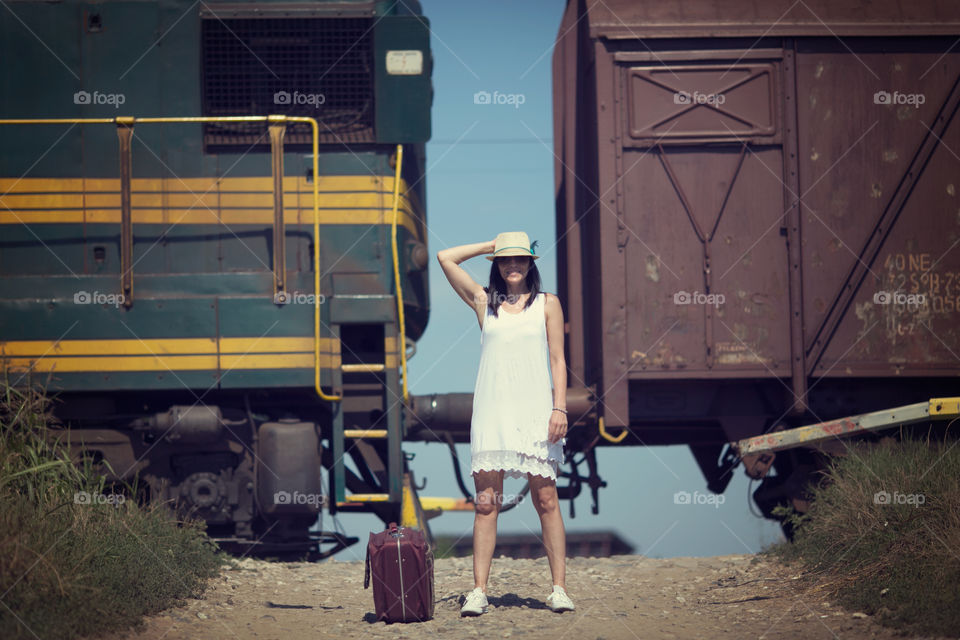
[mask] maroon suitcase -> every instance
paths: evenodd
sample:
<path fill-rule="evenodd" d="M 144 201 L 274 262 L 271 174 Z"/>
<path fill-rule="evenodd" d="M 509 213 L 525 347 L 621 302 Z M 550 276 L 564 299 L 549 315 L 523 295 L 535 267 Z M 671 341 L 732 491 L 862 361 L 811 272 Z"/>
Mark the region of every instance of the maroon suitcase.
<path fill-rule="evenodd" d="M 433 618 L 434 606 L 434 560 L 432 551 L 426 540 L 422 531 L 405 527 L 397 527 L 396 523 L 390 523 L 387 530 L 370 534 L 366 555 L 364 585 L 365 590 L 370 586 L 371 574 L 373 579 L 373 595 L 377 619 L 387 622 L 404 622 L 425 621 Z"/>

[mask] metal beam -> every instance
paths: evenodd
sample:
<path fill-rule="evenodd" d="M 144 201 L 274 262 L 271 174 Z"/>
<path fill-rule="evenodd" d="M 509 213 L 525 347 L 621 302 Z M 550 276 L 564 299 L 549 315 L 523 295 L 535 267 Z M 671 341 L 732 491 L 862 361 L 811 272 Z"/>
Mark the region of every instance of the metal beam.
<path fill-rule="evenodd" d="M 834 420 L 777 432 L 768 433 L 740 440 L 731 444 L 738 452 L 741 457 L 759 453 L 785 450 L 801 446 L 807 446 L 835 438 L 845 438 L 860 434 L 919 422 L 948 419 L 960 416 L 960 396 L 951 398 L 934 398 L 924 402 Z"/>

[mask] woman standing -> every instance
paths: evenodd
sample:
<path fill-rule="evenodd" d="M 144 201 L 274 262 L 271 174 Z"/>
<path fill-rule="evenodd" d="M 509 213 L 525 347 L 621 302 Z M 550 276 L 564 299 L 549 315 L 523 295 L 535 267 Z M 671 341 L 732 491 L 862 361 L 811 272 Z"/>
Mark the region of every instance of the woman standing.
<path fill-rule="evenodd" d="M 459 246 L 439 251 L 437 257 L 446 277 L 459 296 L 475 311 L 481 330 L 481 356 L 475 389 L 471 427 L 471 471 L 476 485 L 474 535 L 474 588 L 467 596 L 460 615 L 482 615 L 488 604 L 485 592 L 495 545 L 504 476 L 527 477 L 533 502 L 539 516 L 554 589 L 547 599 L 547 606 L 554 611 L 574 610 L 574 605 L 565 591 L 565 532 L 558 501 L 556 482 L 558 465 L 562 460 L 567 426 L 563 315 L 558 297 L 540 291 L 540 277 L 528 236 L 523 232 L 505 232 L 492 241 Z M 492 252 L 489 287 L 479 286 L 459 264 L 467 259 Z"/>

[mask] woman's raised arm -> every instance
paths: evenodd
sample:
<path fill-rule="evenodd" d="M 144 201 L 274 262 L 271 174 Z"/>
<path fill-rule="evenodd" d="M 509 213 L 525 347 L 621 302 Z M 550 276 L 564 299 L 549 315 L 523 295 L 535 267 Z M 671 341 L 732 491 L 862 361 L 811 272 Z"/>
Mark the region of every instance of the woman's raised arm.
<path fill-rule="evenodd" d="M 492 253 L 495 247 L 495 240 L 457 246 L 442 250 L 437 253 L 437 258 L 446 277 L 456 292 L 478 315 L 478 322 L 482 323 L 482 317 L 479 313 L 486 307 L 486 295 L 482 286 L 475 282 L 471 276 L 460 266 L 461 262 L 476 256 Z"/>

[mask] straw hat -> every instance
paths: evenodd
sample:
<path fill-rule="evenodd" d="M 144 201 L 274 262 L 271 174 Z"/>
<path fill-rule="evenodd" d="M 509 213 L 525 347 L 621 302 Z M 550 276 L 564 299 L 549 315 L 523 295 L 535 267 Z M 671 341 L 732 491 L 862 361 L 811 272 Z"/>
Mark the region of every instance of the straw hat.
<path fill-rule="evenodd" d="M 534 260 L 539 257 L 533 251 L 536 241 L 531 245 L 528 236 L 525 232 L 504 232 L 497 235 L 495 242 L 495 249 L 492 255 L 486 256 L 488 260 L 493 261 L 495 257 L 512 256 L 531 256 Z"/>

